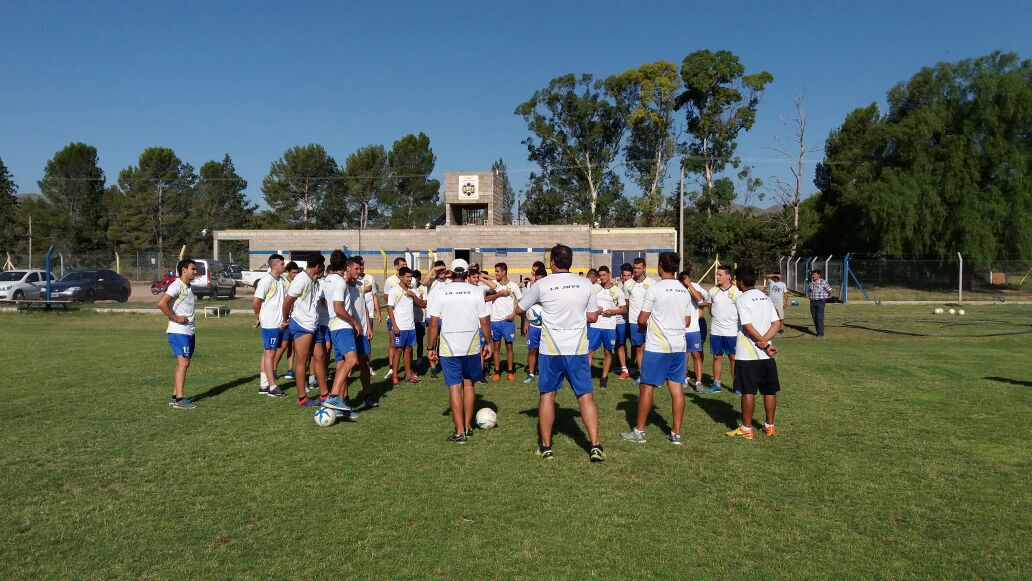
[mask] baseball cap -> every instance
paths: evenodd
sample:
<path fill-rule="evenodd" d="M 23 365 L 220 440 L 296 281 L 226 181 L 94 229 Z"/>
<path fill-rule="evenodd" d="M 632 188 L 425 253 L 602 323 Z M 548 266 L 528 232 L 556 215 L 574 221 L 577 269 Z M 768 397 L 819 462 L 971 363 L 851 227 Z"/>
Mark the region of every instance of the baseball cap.
<path fill-rule="evenodd" d="M 464 273 L 468 272 L 469 268 L 468 262 L 463 259 L 456 259 L 452 261 L 450 268 L 451 271 L 456 274 Z"/>

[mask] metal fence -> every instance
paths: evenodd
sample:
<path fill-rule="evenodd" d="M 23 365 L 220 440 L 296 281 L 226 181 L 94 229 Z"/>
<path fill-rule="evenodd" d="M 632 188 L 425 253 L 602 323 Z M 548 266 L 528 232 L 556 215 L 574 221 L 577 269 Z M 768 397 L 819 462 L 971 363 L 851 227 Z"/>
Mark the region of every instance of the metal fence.
<path fill-rule="evenodd" d="M 51 271 L 58 279 L 70 270 L 100 268 L 113 270 L 132 281 L 148 282 L 160 279 L 165 271 L 173 270 L 178 259 L 178 254 L 167 253 L 163 256 L 155 251 L 146 251 L 123 253 L 95 253 L 61 252 L 55 251 L 51 257 Z M 46 269 L 46 252 L 30 255 L 13 255 L 4 258 L 3 270 L 32 268 Z"/>

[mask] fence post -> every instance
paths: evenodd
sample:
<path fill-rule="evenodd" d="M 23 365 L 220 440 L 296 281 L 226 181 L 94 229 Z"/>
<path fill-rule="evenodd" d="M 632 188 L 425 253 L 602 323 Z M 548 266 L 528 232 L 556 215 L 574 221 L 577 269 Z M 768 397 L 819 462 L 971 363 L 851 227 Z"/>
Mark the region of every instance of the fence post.
<path fill-rule="evenodd" d="M 827 259 L 825 261 L 825 265 L 823 274 L 825 279 L 829 278 L 829 269 L 828 271 L 830 260 L 832 259 L 833 255 L 829 255 Z"/>
<path fill-rule="evenodd" d="M 959 251 L 957 254 L 959 261 L 958 289 L 958 303 L 962 303 L 962 297 L 963 275 L 963 257 Z"/>
<path fill-rule="evenodd" d="M 843 278 L 841 290 L 842 303 L 845 304 L 848 302 L 848 287 L 849 263 L 851 253 L 848 251 L 843 260 Z"/>

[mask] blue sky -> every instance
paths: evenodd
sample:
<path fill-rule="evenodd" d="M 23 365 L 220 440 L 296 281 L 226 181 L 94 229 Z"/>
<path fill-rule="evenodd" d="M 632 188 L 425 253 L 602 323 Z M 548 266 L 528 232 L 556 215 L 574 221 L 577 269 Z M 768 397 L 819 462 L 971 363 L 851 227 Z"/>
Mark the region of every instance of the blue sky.
<path fill-rule="evenodd" d="M 553 77 L 570 72 L 606 76 L 646 62 L 668 60 L 677 64 L 694 49 L 729 50 L 738 54 L 748 71 L 769 70 L 776 79 L 764 97 L 755 128 L 741 139 L 739 152 L 761 178 L 790 177 L 787 163 L 770 150 L 776 135 L 789 136 L 780 119 L 792 116 L 792 96 L 805 95 L 809 144 L 817 148 L 851 109 L 884 99 L 887 89 L 929 64 L 979 56 L 1001 48 L 1032 59 L 1032 2 L 740 2 L 723 4 L 691 2 L 197 2 L 38 2 L 6 0 L 0 6 L 0 155 L 23 192 L 35 192 L 46 162 L 65 144 L 79 140 L 97 147 L 109 184 L 149 146 L 169 146 L 195 167 L 229 153 L 248 182 L 248 196 L 261 200 L 260 184 L 270 165 L 289 146 L 322 143 L 341 165 L 350 151 L 374 142 L 387 146 L 406 133 L 426 132 L 437 157 L 437 176 L 445 171 L 486 170 L 497 157 L 506 159 L 514 185 L 521 190 L 532 167 L 525 155 L 526 125 L 512 110 Z M 817 151 L 808 166 L 807 192 L 812 191 L 812 167 L 822 154 Z"/>

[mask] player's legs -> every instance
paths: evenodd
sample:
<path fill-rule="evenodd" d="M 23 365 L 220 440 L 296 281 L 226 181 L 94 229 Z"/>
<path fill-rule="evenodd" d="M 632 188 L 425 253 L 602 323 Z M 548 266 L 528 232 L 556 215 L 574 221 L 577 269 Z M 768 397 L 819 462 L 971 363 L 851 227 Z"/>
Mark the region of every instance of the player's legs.
<path fill-rule="evenodd" d="M 500 364 L 501 353 L 500 353 L 502 341 L 500 340 L 494 340 L 493 343 L 492 355 L 496 379 L 500 375 L 501 371 L 501 362 Z"/>
<path fill-rule="evenodd" d="M 529 375 L 534 375 L 537 363 L 538 349 L 528 349 L 527 366 L 527 370 Z"/>
<path fill-rule="evenodd" d="M 472 423 L 473 411 L 475 403 L 475 397 L 474 382 L 470 379 L 463 379 L 463 420 L 464 424 L 463 429 L 466 432 L 470 432 Z"/>
<path fill-rule="evenodd" d="M 539 403 L 539 429 L 540 445 L 545 448 L 551 447 L 551 435 L 555 417 L 555 391 L 540 394 Z"/>
<path fill-rule="evenodd" d="M 597 407 L 593 399 L 593 393 L 585 393 L 577 397 L 579 403 L 581 416 L 587 430 L 590 442 L 593 447 L 599 445 L 598 419 L 599 419 Z"/>
<path fill-rule="evenodd" d="M 507 370 L 510 375 L 512 375 L 514 370 L 514 351 L 512 342 L 506 342 L 506 354 Z"/>
<path fill-rule="evenodd" d="M 326 397 L 329 393 L 327 382 L 327 362 L 325 344 L 321 341 L 313 343 L 313 356 L 311 367 L 320 390 L 320 396 Z"/>
<path fill-rule="evenodd" d="M 776 394 L 769 395 L 764 395 L 763 400 L 765 411 L 766 424 L 770 426 L 774 425 L 775 414 L 776 410 Z"/>
<path fill-rule="evenodd" d="M 371 383 L 371 368 L 368 354 L 363 355 L 359 355 L 358 360 L 360 376 L 360 381 L 362 385 L 362 389 L 359 396 L 363 400 L 372 396 Z"/>
<path fill-rule="evenodd" d="M 681 381 L 676 382 L 668 380 L 667 385 L 671 395 L 673 420 L 672 431 L 676 434 L 681 434 L 681 429 L 685 404 L 685 397 Z"/>
<path fill-rule="evenodd" d="M 296 335 L 293 340 L 293 367 L 295 374 L 295 383 L 298 399 L 303 398 L 307 396 L 306 380 L 306 370 L 309 358 L 311 354 L 314 335 L 309 333 Z"/>
<path fill-rule="evenodd" d="M 176 359 L 176 366 L 174 372 L 173 396 L 180 400 L 184 397 L 184 393 L 187 371 L 190 365 L 190 358 L 182 356 L 178 356 Z"/>
<path fill-rule="evenodd" d="M 743 394 L 741 406 L 742 414 L 742 426 L 745 428 L 751 428 L 753 411 L 754 411 L 755 401 L 755 394 Z"/>
<path fill-rule="evenodd" d="M 731 352 L 728 356 L 730 367 L 730 375 L 731 381 L 730 385 L 734 386 L 735 368 L 735 355 Z"/>
<path fill-rule="evenodd" d="M 412 378 L 412 346 L 406 345 L 403 349 L 404 358 L 405 376 L 407 378 Z"/>
<path fill-rule="evenodd" d="M 693 361 L 694 367 L 695 381 L 701 383 L 702 379 L 703 362 L 702 353 L 700 352 L 693 352 L 691 354 Z"/>
<path fill-rule="evenodd" d="M 336 369 L 331 394 L 337 396 L 344 398 L 348 398 L 348 382 L 350 373 L 358 361 L 358 355 L 353 351 L 347 353 L 336 362 Z"/>
<path fill-rule="evenodd" d="M 644 431 L 649 413 L 650 413 L 653 405 L 653 396 L 654 386 L 642 382 L 639 386 L 639 396 L 636 421 L 635 429 L 640 432 Z"/>
<path fill-rule="evenodd" d="M 466 415 L 465 413 L 464 396 L 465 389 L 463 384 L 449 385 L 449 404 L 456 434 L 462 434 L 466 431 L 464 423 Z"/>

